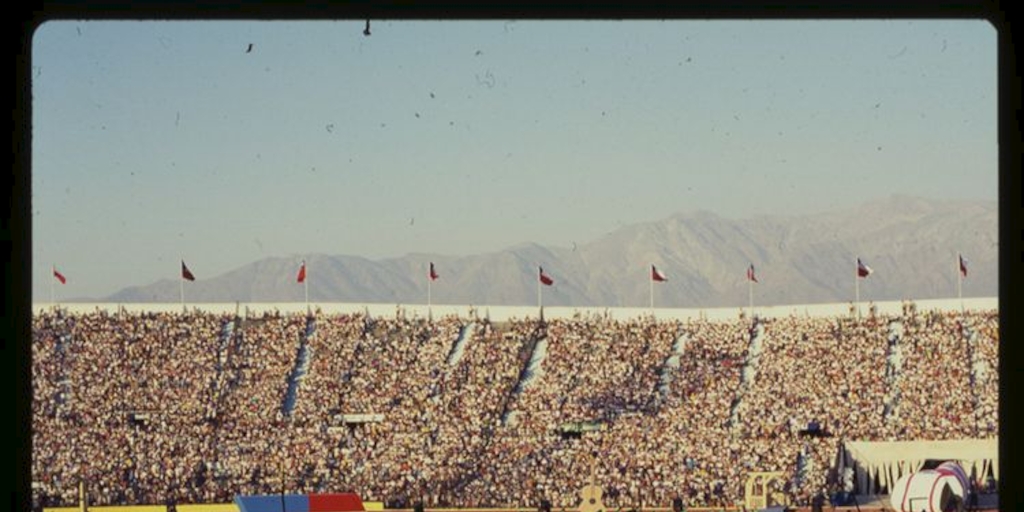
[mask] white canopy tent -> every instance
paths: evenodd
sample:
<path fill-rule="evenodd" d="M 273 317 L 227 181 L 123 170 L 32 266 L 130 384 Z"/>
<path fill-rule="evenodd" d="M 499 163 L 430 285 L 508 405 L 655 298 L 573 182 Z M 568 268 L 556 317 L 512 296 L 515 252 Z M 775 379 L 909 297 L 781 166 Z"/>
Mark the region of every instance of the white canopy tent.
<path fill-rule="evenodd" d="M 959 463 L 969 477 L 978 478 L 987 474 L 990 468 L 995 479 L 999 480 L 998 436 L 990 439 L 972 439 L 937 441 L 904 441 L 886 442 L 848 441 L 840 446 L 835 465 L 839 475 L 848 467 L 853 469 L 856 494 L 886 494 L 900 477 L 908 473 L 919 471 L 927 460 L 953 460 Z"/>

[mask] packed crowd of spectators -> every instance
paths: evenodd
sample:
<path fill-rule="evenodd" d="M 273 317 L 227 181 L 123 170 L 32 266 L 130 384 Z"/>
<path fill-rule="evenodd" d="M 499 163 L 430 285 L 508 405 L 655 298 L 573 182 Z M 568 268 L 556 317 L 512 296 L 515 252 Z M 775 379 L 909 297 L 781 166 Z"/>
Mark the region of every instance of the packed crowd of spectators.
<path fill-rule="evenodd" d="M 505 427 L 498 430 L 484 457 L 489 463 L 481 467 L 476 480 L 467 486 L 458 504 L 465 505 L 483 501 L 504 504 L 532 503 L 540 495 L 551 496 L 554 506 L 575 505 L 579 500 L 577 490 L 587 482 L 589 471 L 579 468 L 599 446 L 602 432 L 582 436 L 581 443 L 573 443 L 564 432 L 575 423 L 600 423 L 615 424 L 632 416 L 652 413 L 660 369 L 667 357 L 680 326 L 676 323 L 616 322 L 589 319 L 553 320 L 546 327 L 547 351 L 543 374 L 513 397 L 506 420 L 514 413 L 514 422 L 505 421 Z"/>
<path fill-rule="evenodd" d="M 77 483 L 81 478 L 90 482 L 90 493 L 98 502 L 150 502 L 184 483 L 188 469 L 197 464 L 203 453 L 209 452 L 214 429 L 206 419 L 211 410 L 216 375 L 214 346 L 221 318 L 209 315 L 170 316 L 161 314 L 139 314 L 129 318 L 101 313 L 90 315 L 44 315 L 33 319 L 33 352 L 32 455 L 33 481 L 42 497 L 64 503 L 77 501 Z"/>
<path fill-rule="evenodd" d="M 902 418 L 900 436 L 910 438 L 934 437 L 945 439 L 981 436 L 996 435 L 995 406 L 998 395 L 997 382 L 992 377 L 996 375 L 998 347 L 993 336 L 998 321 L 994 314 L 977 318 L 978 326 L 967 333 L 958 313 L 930 313 L 905 323 L 904 346 L 906 360 L 899 378 L 901 397 L 897 414 Z M 976 395 L 985 402 L 987 406 L 975 407 Z M 972 372 L 979 377 L 972 387 Z"/>
<path fill-rule="evenodd" d="M 998 318 L 996 312 L 942 313 L 904 310 L 904 315 L 864 319 L 792 317 L 752 321 L 658 321 L 648 316 L 622 322 L 601 315 L 552 320 L 514 319 L 496 326 L 486 319 L 451 317 L 436 319 L 339 315 L 165 313 L 73 314 L 50 310 L 32 318 L 32 483 L 36 507 L 76 505 L 79 481 L 87 481 L 90 504 L 227 502 L 237 495 L 350 491 L 391 506 L 535 506 L 544 498 L 557 508 L 577 506 L 580 489 L 594 478 L 608 507 L 666 506 L 678 495 L 689 505 L 737 503 L 750 471 L 783 471 L 787 476 L 783 492 L 802 503 L 837 480 L 828 472 L 841 440 L 913 440 L 995 436 L 998 423 Z M 543 339 L 543 372 L 525 385 L 523 369 Z M 831 436 L 806 437 L 799 434 L 813 421 Z"/>

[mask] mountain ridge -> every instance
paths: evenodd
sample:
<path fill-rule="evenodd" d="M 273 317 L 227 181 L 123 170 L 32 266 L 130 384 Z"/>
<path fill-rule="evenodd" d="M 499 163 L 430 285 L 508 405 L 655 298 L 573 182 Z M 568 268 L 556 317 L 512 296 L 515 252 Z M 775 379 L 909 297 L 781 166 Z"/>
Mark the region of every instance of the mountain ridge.
<path fill-rule="evenodd" d="M 964 285 L 965 296 L 996 296 L 998 292 L 998 214 L 996 201 L 943 200 L 895 195 L 852 207 L 807 215 L 768 215 L 734 220 L 703 209 L 676 213 L 662 219 L 619 227 L 596 239 L 565 248 L 524 241 L 494 252 L 460 256 L 418 252 L 374 261 L 357 255 L 307 254 L 310 301 L 317 302 L 367 302 L 426 303 L 427 266 L 431 260 L 441 277 L 432 284 L 431 297 L 436 304 L 530 305 L 537 302 L 537 264 L 556 280 L 554 286 L 543 288 L 544 305 L 590 307 L 647 307 L 650 299 L 650 264 L 657 265 L 669 281 L 653 285 L 657 307 L 714 307 L 741 306 L 747 304 L 746 268 L 753 262 L 760 282 L 754 285 L 755 303 L 771 305 L 853 301 L 855 258 L 862 257 L 876 272 L 860 282 L 861 300 L 929 299 L 956 296 L 956 253 L 961 250 L 971 263 Z M 303 287 L 296 282 L 300 258 L 271 255 L 219 275 L 184 284 L 187 302 L 303 302 Z M 165 279 L 153 283 L 126 287 L 102 299 L 109 302 L 178 302 L 179 282 Z"/>

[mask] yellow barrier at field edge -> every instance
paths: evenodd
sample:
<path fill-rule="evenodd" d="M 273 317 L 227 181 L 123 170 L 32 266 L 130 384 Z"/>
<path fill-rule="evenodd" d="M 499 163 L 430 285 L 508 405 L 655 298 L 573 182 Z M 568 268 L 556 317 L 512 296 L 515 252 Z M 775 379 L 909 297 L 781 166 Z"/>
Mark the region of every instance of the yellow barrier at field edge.
<path fill-rule="evenodd" d="M 166 512 L 167 508 L 165 505 L 130 505 L 126 506 L 97 506 L 89 507 L 87 511 L 98 512 Z"/>
<path fill-rule="evenodd" d="M 164 505 L 132 505 L 130 506 L 90 506 L 87 510 L 91 512 L 167 512 L 167 507 Z M 239 512 L 237 505 L 233 503 L 228 503 L 224 504 L 177 504 L 175 509 L 179 512 Z M 55 507 L 53 508 L 43 508 L 43 512 L 81 512 L 80 507 Z"/>
<path fill-rule="evenodd" d="M 125 506 L 89 506 L 86 510 L 97 512 L 166 512 L 167 508 L 165 505 L 127 505 Z M 81 507 L 56 507 L 54 508 L 44 508 L 42 512 L 81 512 Z M 238 512 L 236 507 L 233 512 Z"/>
<path fill-rule="evenodd" d="M 179 512 L 239 512 L 238 506 L 234 503 L 229 503 L 225 504 L 180 504 L 176 505 L 176 510 Z"/>

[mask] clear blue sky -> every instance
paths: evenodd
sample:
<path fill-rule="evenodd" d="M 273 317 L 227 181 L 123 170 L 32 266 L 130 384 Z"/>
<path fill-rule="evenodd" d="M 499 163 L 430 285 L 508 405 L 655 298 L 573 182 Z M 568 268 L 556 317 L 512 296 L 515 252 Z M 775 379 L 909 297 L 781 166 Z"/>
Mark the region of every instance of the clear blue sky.
<path fill-rule="evenodd" d="M 563 246 L 590 241 L 618 227 L 703 208 L 734 219 L 767 214 L 800 214 L 853 205 L 897 193 L 947 199 L 997 199 L 997 32 L 985 21 L 521 21 L 371 22 L 372 36 L 363 36 L 364 22 L 137 22 L 60 21 L 43 24 L 32 38 L 32 221 L 34 297 L 48 301 L 51 263 L 69 278 L 62 297 L 104 296 L 126 286 L 177 277 L 181 255 L 201 280 L 264 257 L 327 253 L 382 258 L 423 251 L 457 255 L 496 251 L 526 241 Z"/>

